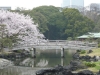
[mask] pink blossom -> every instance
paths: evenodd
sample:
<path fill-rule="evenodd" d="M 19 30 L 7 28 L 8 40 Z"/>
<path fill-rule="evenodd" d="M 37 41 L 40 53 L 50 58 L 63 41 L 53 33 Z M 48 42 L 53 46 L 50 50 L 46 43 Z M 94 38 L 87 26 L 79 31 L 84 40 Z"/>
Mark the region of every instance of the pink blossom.
<path fill-rule="evenodd" d="M 28 43 L 34 43 L 38 41 L 39 40 L 43 40 L 44 36 L 43 34 L 39 33 L 39 30 L 37 28 L 37 24 L 36 26 L 32 20 L 33 19 L 29 17 L 31 16 L 26 15 L 28 16 L 26 16 L 22 14 L 17 13 L 8 11 L 0 10 L 0 24 L 2 24 L 6 25 L 8 32 L 7 32 L 9 36 L 13 36 L 14 34 L 18 34 L 18 38 L 23 40 L 18 42 L 21 44 Z"/>

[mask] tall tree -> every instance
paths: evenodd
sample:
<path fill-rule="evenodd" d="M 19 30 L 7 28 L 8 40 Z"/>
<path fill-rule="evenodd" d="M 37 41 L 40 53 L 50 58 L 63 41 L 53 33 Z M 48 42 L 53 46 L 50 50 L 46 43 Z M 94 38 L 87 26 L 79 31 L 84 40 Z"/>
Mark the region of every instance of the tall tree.
<path fill-rule="evenodd" d="M 37 41 L 42 39 L 42 41 L 44 37 L 43 34 L 39 33 L 39 30 L 37 28 L 37 24 L 36 26 L 32 20 L 33 19 L 28 16 L 22 15 L 24 14 L 19 14 L 14 12 L 4 11 L 5 10 L 0 10 L 0 25 L 2 25 L 1 28 L 1 33 L 3 34 L 2 36 L 3 38 L 6 37 L 5 34 L 4 36 L 5 33 L 3 32 L 6 27 L 6 30 L 5 31 L 7 35 L 7 37 L 8 37 L 11 38 L 11 39 L 13 42 L 16 41 L 16 39 L 15 38 L 21 39 L 19 40 L 18 41 L 17 39 L 17 44 L 24 44 L 24 45 L 28 43 L 36 43 Z"/>
<path fill-rule="evenodd" d="M 51 32 L 51 29 L 54 30 L 54 27 L 51 27 L 51 23 L 50 20 L 51 20 L 51 16 L 52 16 L 52 14 L 55 14 L 61 11 L 59 11 L 59 8 L 53 6 L 41 6 L 36 8 L 33 8 L 33 10 L 30 12 L 30 14 L 34 21 L 35 21 L 35 23 L 37 23 L 39 26 L 40 31 L 44 34 L 47 39 L 53 39 L 51 38 L 52 37 L 52 35 L 50 35 L 52 32 Z M 53 35 L 54 36 L 54 35 Z M 50 37 L 49 37 L 50 36 Z"/>
<path fill-rule="evenodd" d="M 85 34 L 85 33 L 93 31 L 92 29 L 94 28 L 94 22 L 89 19 L 81 14 L 77 9 L 67 8 L 62 8 L 51 6 L 42 6 L 34 8 L 29 12 L 26 14 L 30 14 L 30 15 L 33 19 L 34 20 L 34 24 L 38 24 L 38 27 L 43 34 L 45 35 L 46 39 L 53 39 L 51 40 L 60 39 L 67 39 L 69 37 L 74 38 L 81 35 Z"/>
<path fill-rule="evenodd" d="M 77 36 L 81 35 L 90 31 L 92 31 L 93 27 L 94 29 L 94 24 L 91 20 L 86 17 L 81 15 L 79 11 L 77 9 L 67 8 L 62 11 L 64 12 L 62 12 L 65 17 L 66 21 L 67 22 L 65 28 L 66 26 L 65 33 L 64 31 L 65 35 L 67 35 L 66 39 L 68 37 L 72 37 L 75 38 Z"/>
<path fill-rule="evenodd" d="M 33 17 L 34 23 L 40 25 L 38 27 L 41 32 L 44 33 L 46 33 L 44 32 L 48 30 L 48 29 L 47 25 L 48 21 L 44 15 L 39 12 L 33 11 L 35 12 L 30 13 L 31 17 Z"/>

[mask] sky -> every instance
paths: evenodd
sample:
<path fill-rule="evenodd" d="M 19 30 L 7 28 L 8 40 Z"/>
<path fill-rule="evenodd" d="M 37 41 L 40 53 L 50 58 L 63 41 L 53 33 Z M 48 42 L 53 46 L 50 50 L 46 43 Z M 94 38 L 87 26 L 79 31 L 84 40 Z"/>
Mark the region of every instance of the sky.
<path fill-rule="evenodd" d="M 3 7 L 9 6 L 13 9 L 17 8 L 18 7 L 22 7 L 27 9 L 31 9 L 39 6 L 46 5 L 52 5 L 57 7 L 61 7 L 62 1 L 63 0 L 0 0 L 0 7 L 1 7 L 5 6 Z M 100 3 L 100 0 L 84 0 L 84 6 L 87 6 L 91 4 L 92 3 Z"/>

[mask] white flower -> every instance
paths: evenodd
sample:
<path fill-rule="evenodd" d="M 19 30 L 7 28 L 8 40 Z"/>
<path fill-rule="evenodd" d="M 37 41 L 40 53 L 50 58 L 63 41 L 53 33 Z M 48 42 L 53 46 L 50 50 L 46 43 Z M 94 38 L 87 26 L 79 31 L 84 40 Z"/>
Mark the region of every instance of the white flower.
<path fill-rule="evenodd" d="M 13 34 L 18 34 L 18 38 L 23 40 L 23 42 L 21 41 L 18 42 L 22 44 L 27 43 L 34 43 L 39 40 L 44 38 L 44 35 L 39 33 L 39 30 L 37 29 L 37 25 L 34 25 L 34 22 L 31 20 L 33 19 L 28 16 L 25 16 L 25 15 L 13 12 L 8 11 L 0 10 L 0 24 L 2 24 L 6 25 L 8 32 L 9 36 L 13 36 Z"/>

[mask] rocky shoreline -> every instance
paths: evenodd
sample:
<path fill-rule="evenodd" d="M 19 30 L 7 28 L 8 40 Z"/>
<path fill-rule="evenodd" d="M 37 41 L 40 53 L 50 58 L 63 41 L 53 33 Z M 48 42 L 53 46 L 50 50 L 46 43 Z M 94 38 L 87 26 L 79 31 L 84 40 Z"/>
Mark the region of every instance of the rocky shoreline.
<path fill-rule="evenodd" d="M 93 73 L 93 72 L 87 69 L 77 72 L 78 71 L 73 71 L 69 69 L 65 66 L 57 65 L 56 67 L 47 69 L 43 69 L 36 71 L 36 75 L 100 75 L 100 71 L 96 72 L 98 73 Z"/>
<path fill-rule="evenodd" d="M 79 52 L 81 51 L 78 52 L 77 50 L 77 52 L 73 54 L 73 60 L 71 60 L 69 64 L 66 66 L 56 65 L 58 66 L 48 69 L 42 69 L 37 71 L 36 74 L 37 75 L 100 75 L 100 70 L 97 70 L 99 71 L 95 73 L 87 68 L 90 66 L 91 67 L 95 66 L 95 64 L 91 65 L 93 64 L 88 64 L 88 66 L 85 64 L 83 64 L 83 61 L 90 62 L 96 62 L 100 60 L 100 57 L 96 56 L 91 57 L 91 56 L 86 55 L 84 56 L 80 56 Z M 92 53 L 94 51 L 90 50 L 89 49 L 88 53 Z"/>
<path fill-rule="evenodd" d="M 6 59 L 0 58 L 0 69 L 2 69 L 6 68 L 10 66 L 13 66 L 14 65 L 13 62 L 10 61 Z"/>

